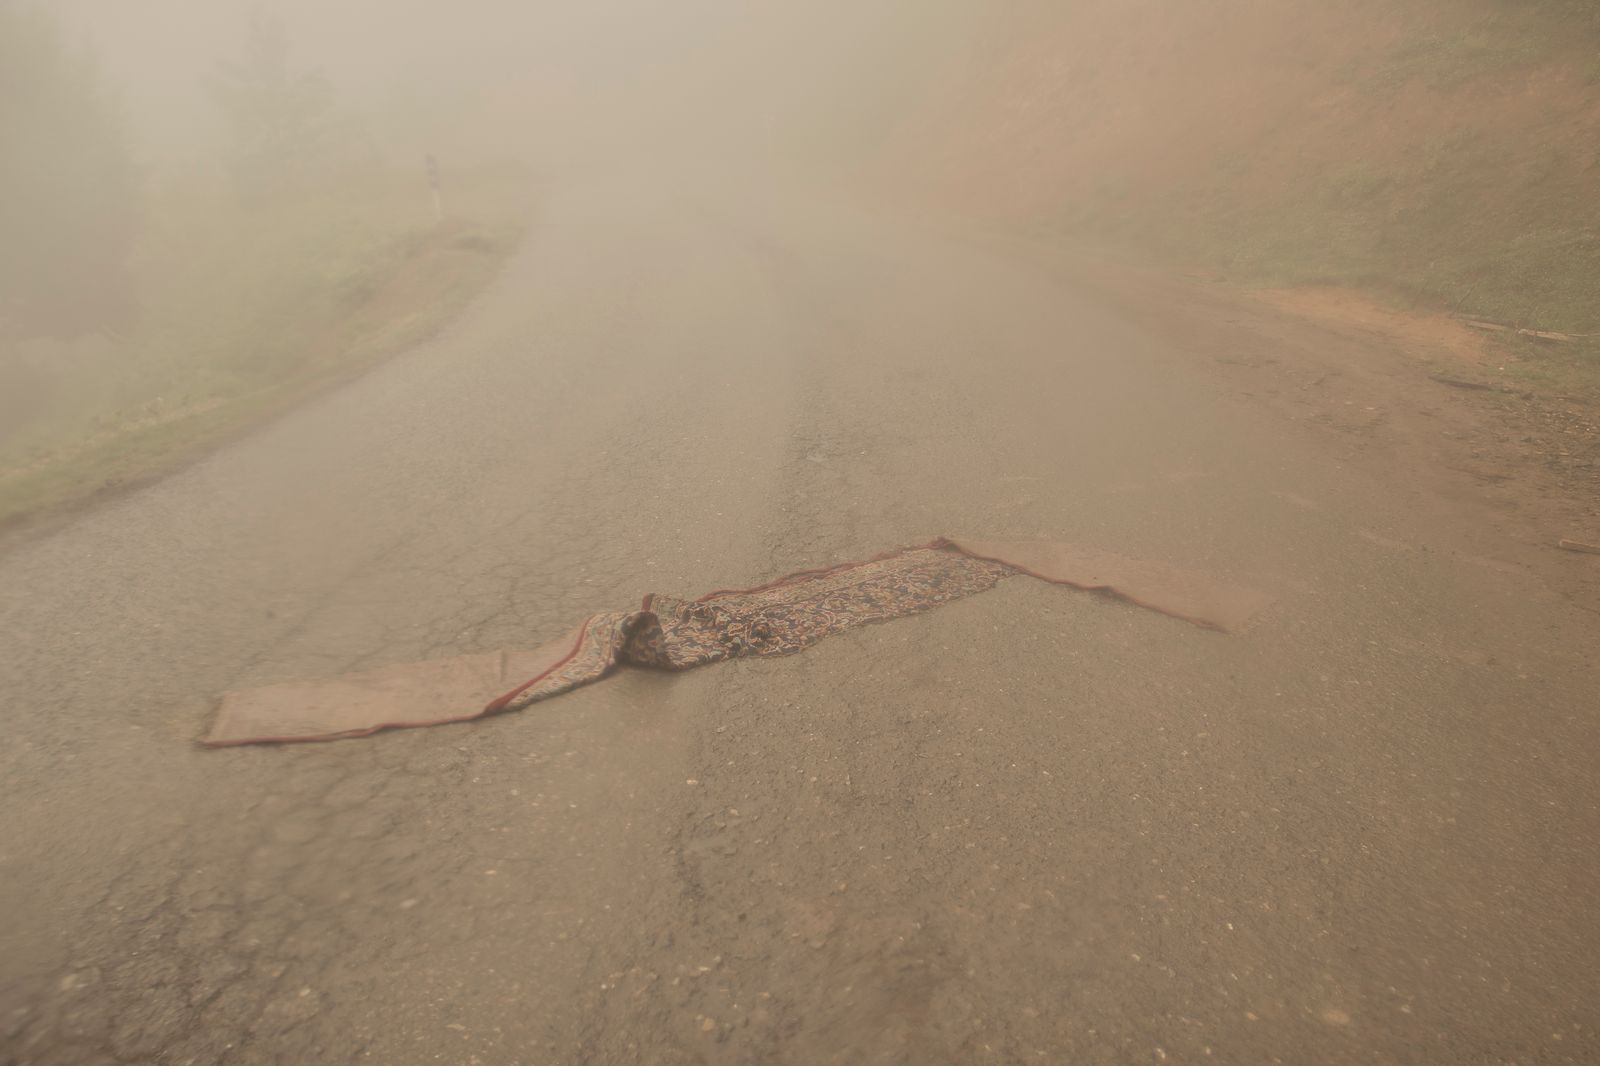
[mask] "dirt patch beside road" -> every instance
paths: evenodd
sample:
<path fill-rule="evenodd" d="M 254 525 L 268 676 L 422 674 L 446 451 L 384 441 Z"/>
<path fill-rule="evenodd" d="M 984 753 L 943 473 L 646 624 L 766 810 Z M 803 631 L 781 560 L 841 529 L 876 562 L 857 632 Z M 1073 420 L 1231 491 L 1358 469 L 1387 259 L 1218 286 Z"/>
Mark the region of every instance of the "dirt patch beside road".
<path fill-rule="evenodd" d="M 1585 333 L 1600 331 L 1600 270 L 1594 145 L 1600 144 L 1600 8 L 1583 0 L 1437 0 L 1259 3 L 1237 0 L 1185 5 L 1159 0 L 1086 0 L 1017 11 L 1007 33 L 906 127 L 887 166 L 893 187 L 918 189 L 938 203 L 1056 241 L 1112 240 L 1171 260 L 1198 262 L 1257 285 L 1340 284 L 1403 294 L 1532 328 Z"/>
<path fill-rule="evenodd" d="M 1211 363 L 1225 391 L 1271 410 L 1332 442 L 1343 461 L 1378 472 L 1411 493 L 1419 507 L 1438 507 L 1487 566 L 1521 568 L 1587 610 L 1600 611 L 1600 557 L 1562 550 L 1559 541 L 1600 542 L 1600 389 L 1589 352 L 1567 345 L 1555 351 L 1531 342 L 1509 342 L 1441 314 L 1405 312 L 1339 288 L 1244 289 L 1201 276 L 1179 276 L 1101 253 L 1070 252 L 1028 242 L 1006 242 L 1013 252 L 1046 262 L 1067 282 L 1124 312 L 1187 359 Z"/>

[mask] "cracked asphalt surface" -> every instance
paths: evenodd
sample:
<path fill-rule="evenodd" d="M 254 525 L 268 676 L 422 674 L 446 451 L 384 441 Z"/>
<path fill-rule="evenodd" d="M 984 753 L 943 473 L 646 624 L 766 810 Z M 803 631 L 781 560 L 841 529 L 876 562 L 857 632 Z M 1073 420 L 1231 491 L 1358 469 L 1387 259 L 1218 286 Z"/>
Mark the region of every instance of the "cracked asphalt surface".
<path fill-rule="evenodd" d="M 1600 1062 L 1597 621 L 1517 569 L 1460 547 L 1462 516 L 1404 469 L 1364 473 L 1206 375 L 1208 363 L 1001 253 L 830 200 L 594 182 L 553 194 L 524 249 L 470 314 L 441 337 L 175 475 L 0 555 L 0 685 L 7 731 L 0 753 L 0 1061 L 10 1064 L 283 1063 Z M 676 676 L 631 672 L 512 717 L 327 745 L 206 751 L 195 746 L 220 691 L 403 660 L 539 644 L 593 610 L 758 580 L 945 534 L 1053 537 L 1203 569 L 1275 591 L 1271 613 L 1244 636 L 1221 636 L 1138 609 L 1021 580 L 923 616 L 844 634 L 792 659 L 743 661 Z"/>

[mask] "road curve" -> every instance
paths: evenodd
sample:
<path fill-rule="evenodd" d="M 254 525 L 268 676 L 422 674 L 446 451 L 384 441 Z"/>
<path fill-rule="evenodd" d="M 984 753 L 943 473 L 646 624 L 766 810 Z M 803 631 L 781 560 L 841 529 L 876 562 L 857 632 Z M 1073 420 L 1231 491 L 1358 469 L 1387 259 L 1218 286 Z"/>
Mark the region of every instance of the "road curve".
<path fill-rule="evenodd" d="M 552 193 L 524 249 L 468 315 L 445 334 L 174 476 L 0 555 L 0 802 L 0 1063 L 580 1063 L 1595 1062 L 1600 1054 L 1597 622 L 1514 571 L 1460 550 L 1449 514 L 1395 477 L 1364 475 L 1207 377 L 1202 362 L 1000 253 L 822 196 L 605 181 Z M 207 751 L 194 746 L 221 690 L 425 657 L 541 644 L 593 610 L 628 606 L 647 590 L 692 594 L 961 533 L 1049 537 L 1176 563 L 1272 590 L 1278 601 L 1250 632 L 1228 637 L 1113 602 L 1019 581 L 924 616 L 843 634 L 791 659 L 740 661 L 676 677 L 631 672 L 512 717 L 328 745 Z"/>

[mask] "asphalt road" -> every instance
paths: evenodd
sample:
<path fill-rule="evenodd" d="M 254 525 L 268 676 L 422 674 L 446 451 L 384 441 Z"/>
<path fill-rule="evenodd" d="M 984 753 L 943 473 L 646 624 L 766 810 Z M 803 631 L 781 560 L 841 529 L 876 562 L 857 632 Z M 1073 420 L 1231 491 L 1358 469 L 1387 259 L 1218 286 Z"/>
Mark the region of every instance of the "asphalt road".
<path fill-rule="evenodd" d="M 1207 376 L 1208 363 L 999 252 L 824 199 L 592 183 L 551 196 L 522 253 L 467 317 L 441 337 L 177 474 L 0 555 L 0 938 L 0 1061 L 8 1063 L 593 1063 L 1600 1062 L 1600 809 L 1600 623 L 1517 570 L 1459 548 L 1462 521 L 1404 469 L 1364 474 Z M 1251 632 L 1227 637 L 1124 605 L 1020 580 L 924 616 L 847 633 L 791 659 L 741 661 L 673 677 L 633 671 L 513 717 L 327 745 L 209 751 L 194 747 L 221 690 L 422 657 L 541 644 L 593 610 L 627 606 L 646 590 L 695 594 L 947 534 L 1060 538 L 1258 584 L 1279 598 Z"/>

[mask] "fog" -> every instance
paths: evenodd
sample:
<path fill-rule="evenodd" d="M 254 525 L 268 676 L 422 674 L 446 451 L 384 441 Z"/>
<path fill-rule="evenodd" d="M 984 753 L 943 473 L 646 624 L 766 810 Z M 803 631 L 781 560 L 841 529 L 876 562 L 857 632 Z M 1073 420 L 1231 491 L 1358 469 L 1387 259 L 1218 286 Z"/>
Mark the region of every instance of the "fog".
<path fill-rule="evenodd" d="M 1579 0 L 0 0 L 0 1064 L 7 1066 L 616 1066 L 1600 1062 L 1600 293 L 1600 3 Z"/>
<path fill-rule="evenodd" d="M 405 0 L 282 0 L 276 4 L 230 0 L 153 0 L 135 5 L 113 0 L 56 0 L 62 15 L 105 61 L 109 84 L 127 100 L 137 125 L 153 145 L 177 151 L 199 144 L 213 119 L 203 86 L 217 66 L 239 52 L 251 17 L 275 18 L 286 30 L 296 64 L 326 74 L 344 105 L 364 117 L 387 145 L 411 152 L 425 145 L 443 153 L 518 156 L 544 169 L 577 159 L 686 149 L 788 157 L 863 148 L 934 79 L 947 78 L 968 48 L 979 6 L 968 0 L 896 0 L 866 4 L 835 0 L 802 4 L 632 0 L 589 2 L 477 0 L 446 4 Z"/>

